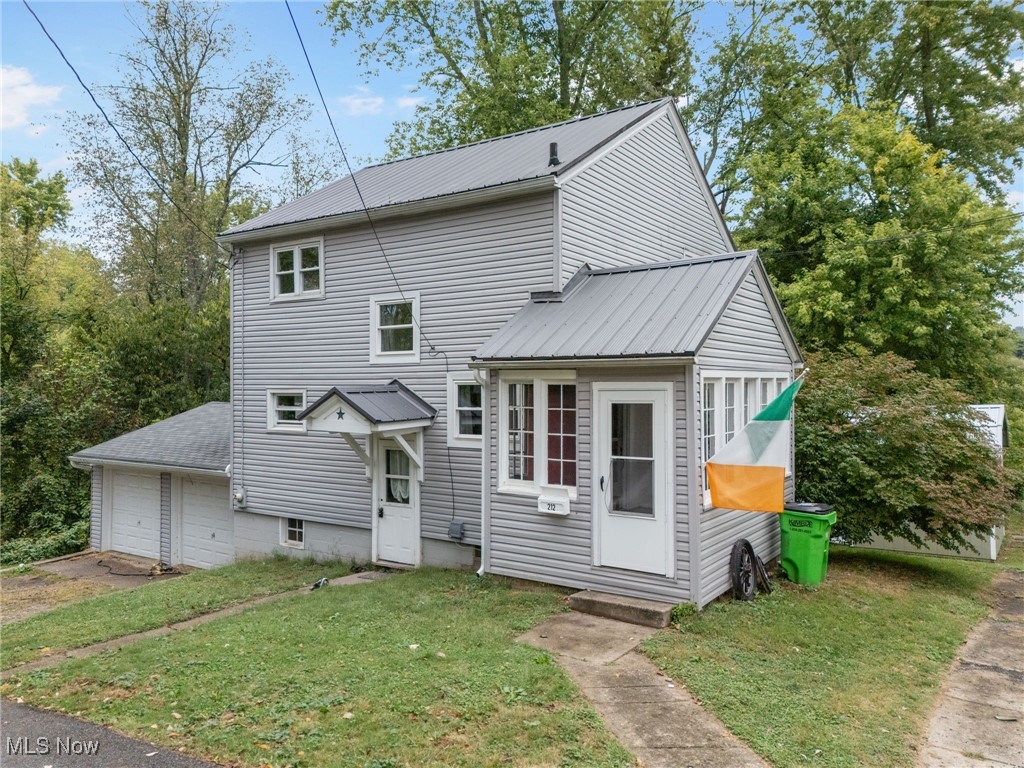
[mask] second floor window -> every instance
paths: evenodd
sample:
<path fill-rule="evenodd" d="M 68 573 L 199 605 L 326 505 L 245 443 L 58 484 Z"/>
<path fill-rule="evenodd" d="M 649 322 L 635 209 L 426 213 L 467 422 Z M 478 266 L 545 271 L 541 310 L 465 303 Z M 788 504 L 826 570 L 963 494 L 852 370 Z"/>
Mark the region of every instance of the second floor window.
<path fill-rule="evenodd" d="M 282 299 L 323 296 L 322 244 L 318 241 L 273 246 L 272 251 L 272 298 Z"/>
<path fill-rule="evenodd" d="M 392 294 L 373 297 L 370 306 L 372 330 L 370 361 L 374 363 L 403 363 L 419 361 L 419 294 L 408 292 L 404 294 Z"/>

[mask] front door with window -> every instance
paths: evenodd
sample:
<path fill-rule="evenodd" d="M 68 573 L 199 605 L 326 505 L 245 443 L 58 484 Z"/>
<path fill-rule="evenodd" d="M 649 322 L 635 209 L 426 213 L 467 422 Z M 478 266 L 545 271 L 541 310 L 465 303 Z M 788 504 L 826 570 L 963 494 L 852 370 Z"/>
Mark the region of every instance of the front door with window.
<path fill-rule="evenodd" d="M 671 409 L 672 387 L 667 383 L 640 384 L 596 383 L 594 387 L 593 505 L 595 565 L 673 576 L 671 426 L 673 422 Z"/>
<path fill-rule="evenodd" d="M 415 466 L 406 452 L 394 440 L 380 440 L 378 449 L 375 475 L 376 479 L 375 520 L 376 560 L 417 566 L 419 557 L 419 483 Z"/>

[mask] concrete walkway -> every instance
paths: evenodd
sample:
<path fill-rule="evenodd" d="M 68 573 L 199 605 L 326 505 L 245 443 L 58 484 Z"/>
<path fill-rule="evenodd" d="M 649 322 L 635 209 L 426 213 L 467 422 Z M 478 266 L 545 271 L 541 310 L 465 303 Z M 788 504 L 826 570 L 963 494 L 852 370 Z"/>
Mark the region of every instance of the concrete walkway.
<path fill-rule="evenodd" d="M 107 651 L 116 650 L 144 639 L 163 636 L 179 631 L 191 629 L 211 621 L 239 614 L 252 607 L 295 595 L 310 593 L 311 587 L 306 586 L 296 589 L 264 596 L 179 622 L 158 627 L 150 630 L 134 633 L 91 645 L 56 653 L 7 669 L 0 673 L 0 682 L 21 674 L 53 666 L 66 660 L 90 657 Z M 368 571 L 352 574 L 331 580 L 326 587 L 355 585 L 386 577 L 391 574 L 380 571 Z"/>
<path fill-rule="evenodd" d="M 995 583 L 997 604 L 990 617 L 973 630 L 961 650 L 951 672 L 945 682 L 927 732 L 927 742 L 918 761 L 921 768 L 1024 768 L 1024 572 L 1005 572 Z"/>
<path fill-rule="evenodd" d="M 550 652 L 593 704 L 618 740 L 636 756 L 644 768 L 768 768 L 767 764 L 734 736 L 714 717 L 703 709 L 683 686 L 669 679 L 635 649 L 638 644 L 658 630 L 600 617 L 571 612 L 553 617 L 517 639 Z"/>

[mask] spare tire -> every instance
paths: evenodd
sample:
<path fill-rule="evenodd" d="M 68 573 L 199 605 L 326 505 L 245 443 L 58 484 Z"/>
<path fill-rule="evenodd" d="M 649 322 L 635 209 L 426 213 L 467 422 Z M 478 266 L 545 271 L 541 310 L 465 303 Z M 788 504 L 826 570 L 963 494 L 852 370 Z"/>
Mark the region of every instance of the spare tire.
<path fill-rule="evenodd" d="M 751 601 L 755 599 L 757 588 L 756 561 L 752 545 L 745 539 L 739 539 L 733 544 L 730 560 L 730 570 L 733 595 L 736 600 Z"/>

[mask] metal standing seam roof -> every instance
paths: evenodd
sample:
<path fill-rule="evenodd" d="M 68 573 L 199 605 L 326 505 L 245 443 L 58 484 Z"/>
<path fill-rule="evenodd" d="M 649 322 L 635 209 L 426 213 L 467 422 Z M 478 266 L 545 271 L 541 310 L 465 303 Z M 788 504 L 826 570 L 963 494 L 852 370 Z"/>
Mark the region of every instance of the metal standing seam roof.
<path fill-rule="evenodd" d="M 92 464 L 117 463 L 158 465 L 175 468 L 225 472 L 230 462 L 232 414 L 231 403 L 211 402 L 75 453 L 69 458 L 73 461 Z"/>
<path fill-rule="evenodd" d="M 635 124 L 669 103 L 670 99 L 656 100 L 465 145 L 359 169 L 354 173 L 367 208 L 373 209 L 494 187 L 562 173 Z M 350 175 L 221 233 L 223 237 L 359 211 L 364 209 Z M 549 166 L 549 145 L 552 141 L 558 144 L 559 166 Z"/>
<path fill-rule="evenodd" d="M 331 389 L 296 417 L 300 420 L 304 420 L 332 397 L 338 397 L 361 415 L 373 423 L 382 424 L 422 420 L 433 420 L 439 412 L 396 378 L 386 385 L 369 386 L 346 390 L 335 387 Z"/>
<path fill-rule="evenodd" d="M 695 355 L 756 260 L 756 250 L 710 257 L 594 271 L 584 268 L 569 282 L 562 294 L 537 294 L 474 353 L 473 360 L 490 361 L 675 356 Z"/>

